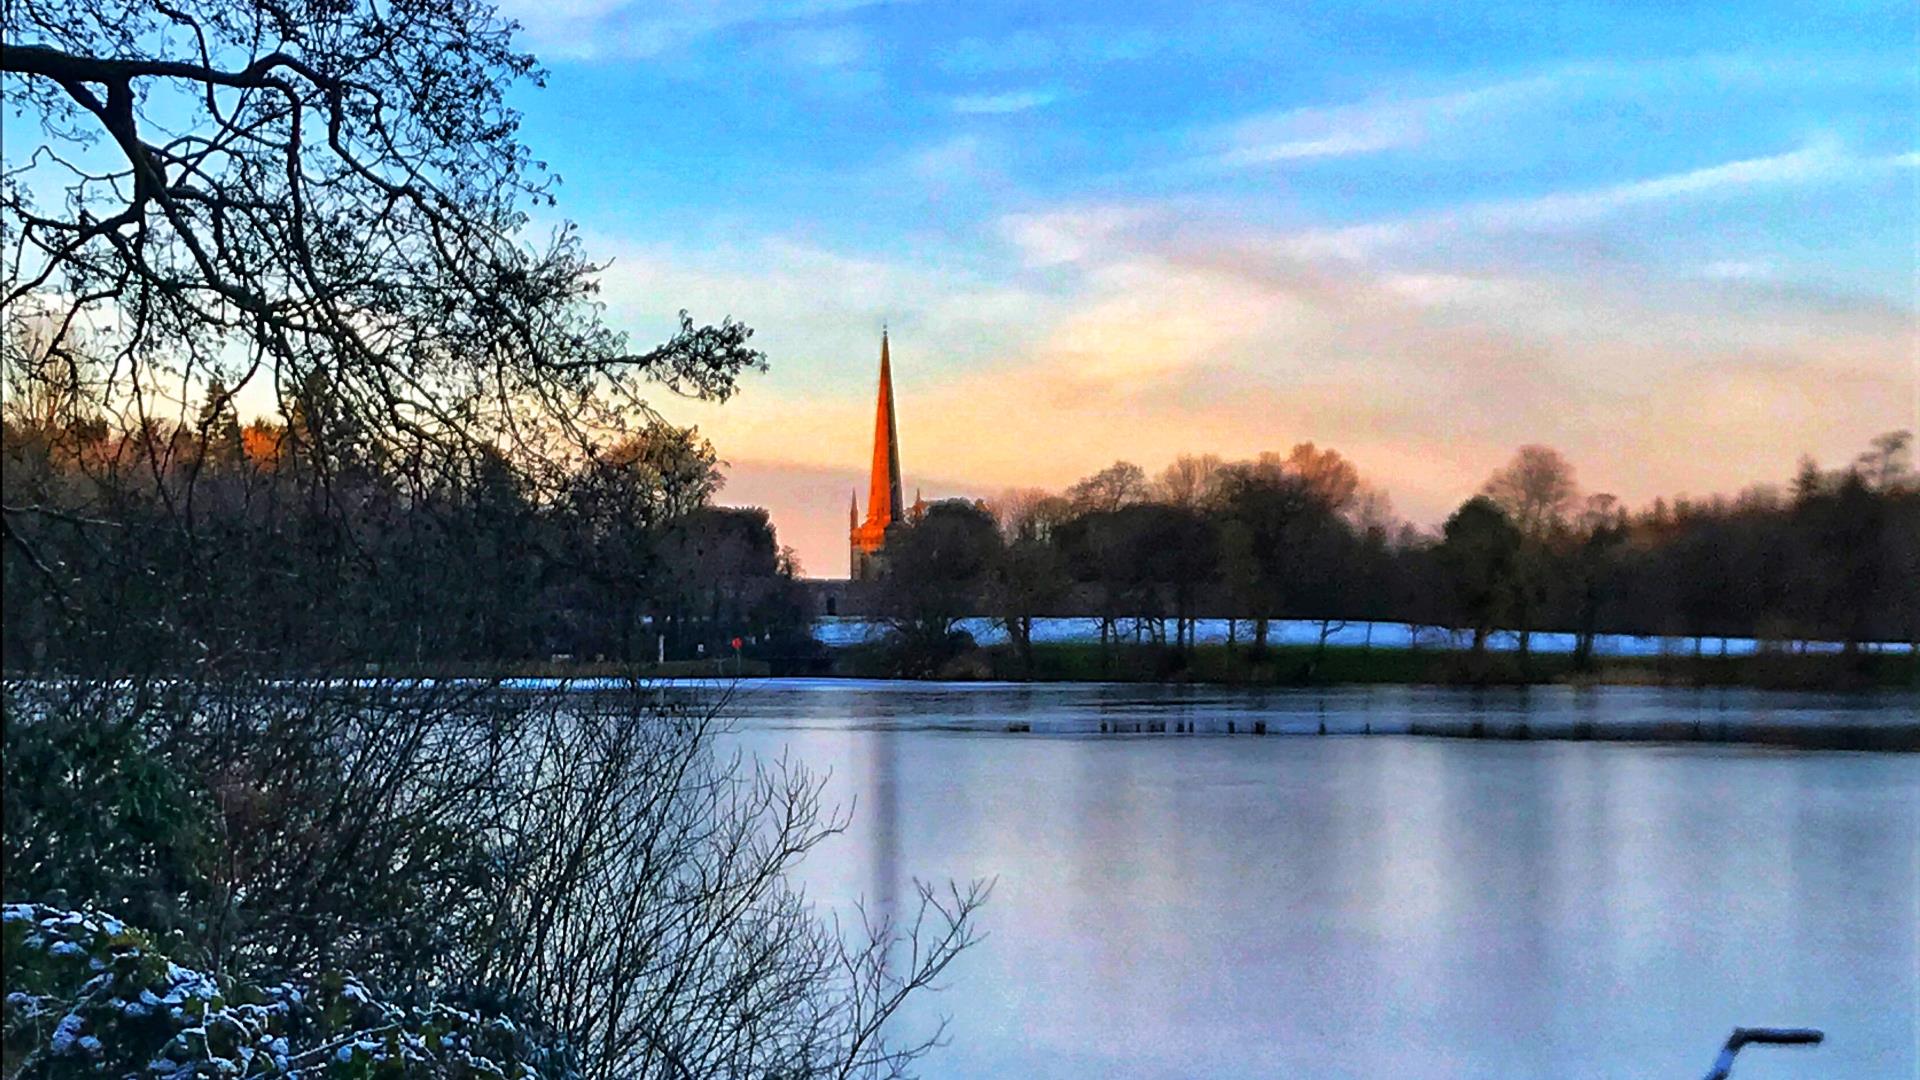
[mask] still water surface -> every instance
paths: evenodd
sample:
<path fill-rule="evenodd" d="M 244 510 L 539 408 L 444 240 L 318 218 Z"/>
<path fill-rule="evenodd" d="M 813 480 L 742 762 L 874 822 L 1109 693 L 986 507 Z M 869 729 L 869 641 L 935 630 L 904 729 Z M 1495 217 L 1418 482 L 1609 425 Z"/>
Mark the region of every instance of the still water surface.
<path fill-rule="evenodd" d="M 810 857 L 802 876 L 822 905 L 907 906 L 916 879 L 998 878 L 982 924 L 989 938 L 955 964 L 930 1012 L 950 1015 L 952 1044 L 925 1063 L 928 1077 L 1700 1077 L 1734 1025 L 1816 1025 L 1829 1033 L 1820 1049 L 1749 1049 L 1734 1077 L 1916 1077 L 1920 1063 L 1920 756 L 1768 750 L 1728 746 L 1442 740 L 1395 736 L 1098 735 L 1099 720 L 1161 715 L 1224 731 L 1224 716 L 1330 716 L 1337 731 L 1418 711 L 1661 713 L 1874 714 L 1891 723 L 1912 720 L 1914 697 L 1856 701 L 1735 691 L 1541 690 L 1504 696 L 1410 688 L 1296 693 L 1092 686 L 1029 687 L 774 680 L 743 685 L 735 702 L 741 747 L 831 770 L 829 796 L 856 808 L 853 827 Z"/>

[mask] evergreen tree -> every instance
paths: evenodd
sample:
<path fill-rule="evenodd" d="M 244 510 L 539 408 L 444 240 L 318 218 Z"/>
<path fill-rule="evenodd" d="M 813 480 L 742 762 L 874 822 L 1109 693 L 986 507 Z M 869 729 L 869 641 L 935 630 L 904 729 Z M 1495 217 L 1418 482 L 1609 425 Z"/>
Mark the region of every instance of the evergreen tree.
<path fill-rule="evenodd" d="M 220 379 L 215 378 L 210 383 L 197 420 L 196 431 L 204 463 L 217 468 L 229 467 L 239 463 L 244 455 L 241 427 L 231 393 Z"/>

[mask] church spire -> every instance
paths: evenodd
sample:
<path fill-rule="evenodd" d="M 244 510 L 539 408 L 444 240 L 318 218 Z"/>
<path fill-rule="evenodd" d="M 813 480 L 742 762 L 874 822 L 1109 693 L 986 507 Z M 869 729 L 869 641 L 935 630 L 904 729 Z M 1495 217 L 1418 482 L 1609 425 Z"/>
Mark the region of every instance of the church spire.
<path fill-rule="evenodd" d="M 875 431 L 868 510 L 868 523 L 882 527 L 904 519 L 898 443 L 891 380 L 888 334 L 883 327 Z"/>

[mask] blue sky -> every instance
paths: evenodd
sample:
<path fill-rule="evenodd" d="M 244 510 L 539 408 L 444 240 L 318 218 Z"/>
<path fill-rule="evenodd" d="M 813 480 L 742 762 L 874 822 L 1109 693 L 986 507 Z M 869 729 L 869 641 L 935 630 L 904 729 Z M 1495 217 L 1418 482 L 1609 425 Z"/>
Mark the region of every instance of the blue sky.
<path fill-rule="evenodd" d="M 684 306 L 706 320 L 730 314 L 755 326 L 774 367 L 725 408 L 662 402 L 670 417 L 700 424 L 735 466 L 734 498 L 767 503 L 810 569 L 839 573 L 846 490 L 866 457 L 876 334 L 883 319 L 893 326 L 905 468 L 933 494 L 1062 483 L 1121 456 L 1155 470 L 1179 450 L 1248 454 L 1311 439 L 1350 454 L 1416 522 L 1435 520 L 1521 442 L 1548 441 L 1572 455 L 1588 487 L 1638 499 L 1785 477 L 1800 452 L 1842 461 L 1879 431 L 1916 424 L 1916 176 L 1920 176 L 1920 37 L 1912 4 L 1108 5 L 1040 10 L 1027 5 L 736 0 L 718 4 L 511 0 L 551 78 L 519 96 L 528 144 L 564 178 L 558 212 L 582 224 L 594 252 L 614 260 L 606 291 L 613 317 L 645 338 Z"/>

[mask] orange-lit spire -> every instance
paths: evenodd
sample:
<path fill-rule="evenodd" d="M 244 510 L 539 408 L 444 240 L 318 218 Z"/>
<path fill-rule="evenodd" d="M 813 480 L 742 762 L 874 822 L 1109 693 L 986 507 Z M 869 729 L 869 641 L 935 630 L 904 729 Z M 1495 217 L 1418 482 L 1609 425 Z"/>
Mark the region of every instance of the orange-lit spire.
<path fill-rule="evenodd" d="M 889 346 L 887 331 L 883 328 L 876 421 L 867 523 L 882 528 L 904 518 L 897 432 L 891 382 Z"/>

